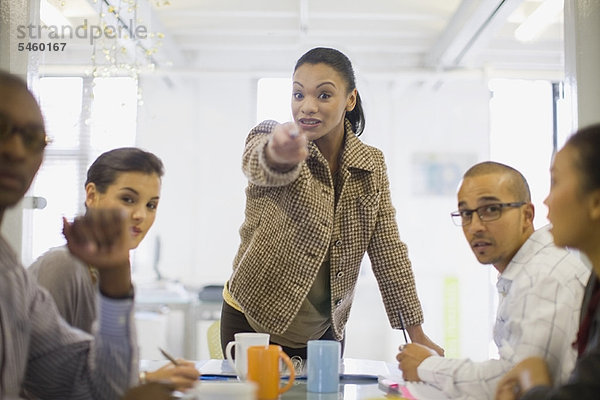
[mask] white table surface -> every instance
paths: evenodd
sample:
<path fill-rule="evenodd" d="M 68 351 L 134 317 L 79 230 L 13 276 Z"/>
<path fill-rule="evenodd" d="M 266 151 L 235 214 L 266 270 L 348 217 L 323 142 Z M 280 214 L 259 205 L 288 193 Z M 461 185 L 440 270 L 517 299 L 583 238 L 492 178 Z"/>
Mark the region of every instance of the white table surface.
<path fill-rule="evenodd" d="M 312 393 L 306 391 L 306 379 L 297 379 L 291 389 L 280 396 L 281 400 L 291 400 L 295 399 L 310 400 L 354 400 L 404 398 L 394 393 L 387 393 L 380 387 L 377 377 L 390 378 L 397 382 L 402 382 L 401 376 L 395 364 L 372 360 L 350 359 L 344 359 L 343 363 L 350 375 L 341 375 L 338 393 Z M 236 381 L 233 371 L 226 360 L 198 360 L 196 366 L 200 372 L 206 375 L 199 381 L 200 386 L 204 380 L 211 381 Z M 406 387 L 410 393 L 412 399 L 441 400 L 447 399 L 440 391 L 428 385 L 407 383 Z M 141 360 L 140 365 L 141 370 L 155 370 L 169 361 L 164 360 Z M 187 395 L 185 399 L 192 399 L 195 397 Z M 212 376 L 222 374 L 223 376 Z"/>

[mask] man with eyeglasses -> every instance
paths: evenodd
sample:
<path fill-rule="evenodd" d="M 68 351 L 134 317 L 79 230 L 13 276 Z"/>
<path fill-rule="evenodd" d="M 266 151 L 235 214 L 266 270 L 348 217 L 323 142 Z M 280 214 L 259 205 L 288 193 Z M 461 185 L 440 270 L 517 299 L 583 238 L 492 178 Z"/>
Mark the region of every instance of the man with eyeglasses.
<path fill-rule="evenodd" d="M 448 359 L 437 356 L 426 347 L 416 344 L 407 344 L 396 357 L 407 381 L 423 381 L 439 388 L 450 398 L 473 399 L 492 399 L 498 382 L 505 372 L 522 359 L 535 355 L 543 357 L 548 362 L 555 382 L 565 382 L 574 366 L 576 354 L 571 344 L 576 338 L 581 300 L 590 272 L 578 255 L 555 246 L 548 226 L 535 231 L 533 224 L 534 210 L 527 182 L 521 173 L 511 167 L 495 162 L 483 162 L 471 167 L 464 175 L 458 193 L 458 210 L 450 214 L 456 225 L 461 226 L 466 239 L 479 262 L 493 265 L 499 274 L 496 286 L 499 294 L 499 303 L 494 330 L 494 339 L 499 351 L 499 359 L 476 362 L 469 359 Z"/>
<path fill-rule="evenodd" d="M 116 399 L 121 397 L 127 388 L 137 381 L 136 341 L 133 318 L 133 290 L 130 277 L 128 235 L 123 216 L 113 210 L 105 210 L 75 219 L 72 223 L 64 221 L 64 232 L 70 251 L 100 271 L 99 321 L 93 337 L 68 325 L 60 316 L 50 295 L 29 276 L 4 238 L 0 235 L 0 399 L 15 399 L 21 396 L 48 399 Z M 0 223 L 6 210 L 22 199 L 42 162 L 44 149 L 47 142 L 43 119 L 38 104 L 22 80 L 0 70 Z"/>

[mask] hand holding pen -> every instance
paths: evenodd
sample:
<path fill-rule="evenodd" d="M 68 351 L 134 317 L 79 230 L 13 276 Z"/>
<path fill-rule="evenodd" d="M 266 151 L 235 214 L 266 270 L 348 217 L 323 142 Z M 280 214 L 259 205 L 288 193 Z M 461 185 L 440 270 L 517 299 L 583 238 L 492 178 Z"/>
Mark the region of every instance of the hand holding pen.
<path fill-rule="evenodd" d="M 177 359 L 164 350 L 159 348 L 161 352 L 170 362 L 155 371 L 142 373 L 145 375 L 145 380 L 149 382 L 166 381 L 174 384 L 177 390 L 184 390 L 193 387 L 200 376 L 199 372 L 195 367 L 195 363 L 181 359 Z"/>
<path fill-rule="evenodd" d="M 400 325 L 403 332 L 404 340 L 405 344 L 399 345 L 399 352 L 396 357 L 399 363 L 398 367 L 403 371 L 403 379 L 407 381 L 420 381 L 417 369 L 422 362 L 424 360 L 429 357 L 439 355 L 436 351 L 428 347 L 418 343 L 408 343 L 408 339 L 406 333 L 406 326 L 401 312 L 398 311 L 400 321 Z"/>
<path fill-rule="evenodd" d="M 179 363 L 173 356 L 163 349 L 159 347 L 159 350 L 163 356 L 169 360 L 174 366 L 179 366 Z"/>
<path fill-rule="evenodd" d="M 408 345 L 408 340 L 406 332 L 406 328 L 404 322 L 403 316 L 401 311 L 399 309 L 398 313 L 400 324 L 400 328 L 402 331 L 404 338 L 404 344 L 402 345 L 400 345 L 400 350 L 401 352 L 404 348 L 407 343 Z"/>

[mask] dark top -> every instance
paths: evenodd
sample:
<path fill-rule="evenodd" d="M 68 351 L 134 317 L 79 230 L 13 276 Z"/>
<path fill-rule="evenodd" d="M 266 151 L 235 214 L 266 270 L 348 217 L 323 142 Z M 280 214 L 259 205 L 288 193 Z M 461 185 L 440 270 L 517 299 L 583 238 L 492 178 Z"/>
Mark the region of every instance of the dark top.
<path fill-rule="evenodd" d="M 568 399 L 587 400 L 596 400 L 600 398 L 600 308 L 595 300 L 600 294 L 600 283 L 596 274 L 592 273 L 586 289 L 581 312 L 581 327 L 590 324 L 587 333 L 587 343 L 583 352 L 578 359 L 574 369 L 567 383 L 557 388 L 542 386 L 533 388 L 522 397 L 523 400 L 564 400 Z M 580 333 L 579 338 L 586 337 Z"/>

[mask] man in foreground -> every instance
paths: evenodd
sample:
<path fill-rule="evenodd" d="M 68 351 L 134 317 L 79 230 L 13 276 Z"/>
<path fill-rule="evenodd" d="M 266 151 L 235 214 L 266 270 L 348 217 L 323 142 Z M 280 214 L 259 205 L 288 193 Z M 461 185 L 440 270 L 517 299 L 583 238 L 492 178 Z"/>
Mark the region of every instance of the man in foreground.
<path fill-rule="evenodd" d="M 70 327 L 60 316 L 50 295 L 31 279 L 4 238 L 0 235 L 0 399 L 13 399 L 23 395 L 47 399 L 119 399 L 128 387 L 137 382 L 138 367 L 133 316 L 133 289 L 131 284 L 127 232 L 124 227 L 122 214 L 113 210 L 105 210 L 78 218 L 72 224 L 64 220 L 64 232 L 70 251 L 78 257 L 99 270 L 100 300 L 97 328 L 92 336 Z M 21 201 L 42 162 L 46 139 L 43 119 L 39 106 L 23 81 L 0 70 L 0 223 L 6 209 Z"/>

